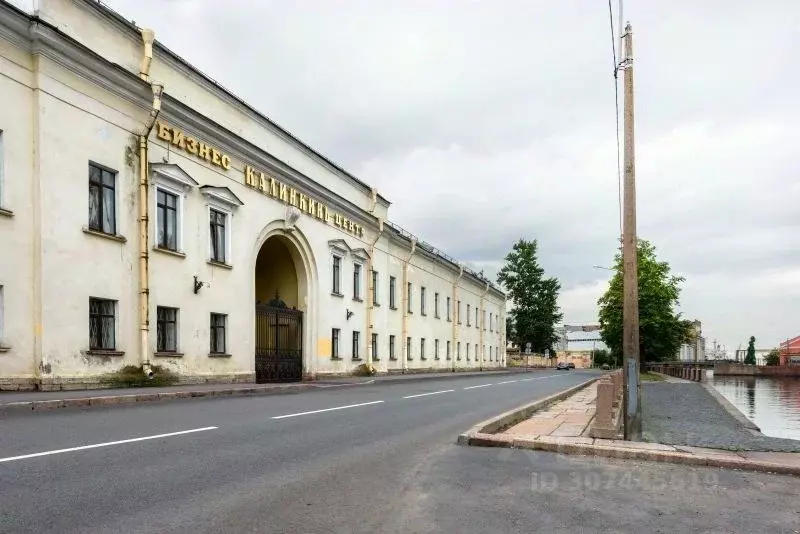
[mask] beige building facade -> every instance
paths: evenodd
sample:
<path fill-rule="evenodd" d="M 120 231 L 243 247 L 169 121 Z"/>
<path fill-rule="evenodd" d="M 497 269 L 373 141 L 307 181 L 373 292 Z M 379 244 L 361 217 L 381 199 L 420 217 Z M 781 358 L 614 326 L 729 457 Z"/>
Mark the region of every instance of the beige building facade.
<path fill-rule="evenodd" d="M 453 371 L 505 366 L 505 295 L 486 279 L 388 221 L 389 203 L 378 192 L 303 143 L 152 39 L 152 32 L 138 28 L 100 4 L 87 0 L 41 0 L 35 13 L 25 13 L 0 0 L 0 222 L 0 389 L 93 387 L 124 366 L 168 368 L 184 382 L 219 381 L 283 381 L 351 373 L 361 365 L 381 372 Z"/>

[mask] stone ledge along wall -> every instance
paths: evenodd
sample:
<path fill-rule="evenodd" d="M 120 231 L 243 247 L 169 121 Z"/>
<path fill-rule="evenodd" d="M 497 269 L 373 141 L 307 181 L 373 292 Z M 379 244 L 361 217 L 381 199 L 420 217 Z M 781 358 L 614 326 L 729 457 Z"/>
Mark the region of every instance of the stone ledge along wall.
<path fill-rule="evenodd" d="M 623 379 L 622 370 L 618 370 L 603 377 L 597 383 L 596 411 L 595 418 L 590 431 L 591 437 L 609 439 L 616 439 L 620 437 L 622 432 L 622 414 Z"/>
<path fill-rule="evenodd" d="M 761 366 L 727 363 L 717 363 L 714 367 L 714 374 L 722 376 L 728 375 L 733 376 L 754 376 L 777 377 L 800 377 L 800 365 L 766 366 Z"/>

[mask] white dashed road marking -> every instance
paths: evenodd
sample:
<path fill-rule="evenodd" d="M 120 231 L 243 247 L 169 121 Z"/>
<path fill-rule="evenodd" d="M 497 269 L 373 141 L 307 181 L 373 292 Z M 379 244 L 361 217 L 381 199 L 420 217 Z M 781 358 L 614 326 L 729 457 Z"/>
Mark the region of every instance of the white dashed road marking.
<path fill-rule="evenodd" d="M 272 417 L 272 419 L 282 419 L 300 416 L 326 412 L 345 409 L 357 407 L 377 404 L 386 402 L 381 400 L 369 402 L 336 407 L 317 410 L 303 412 Z"/>
<path fill-rule="evenodd" d="M 455 391 L 451 389 L 449 390 L 445 390 L 433 392 L 419 394 L 407 396 L 403 397 L 403 399 L 408 399 L 420 397 L 433 395 L 451 392 Z"/>

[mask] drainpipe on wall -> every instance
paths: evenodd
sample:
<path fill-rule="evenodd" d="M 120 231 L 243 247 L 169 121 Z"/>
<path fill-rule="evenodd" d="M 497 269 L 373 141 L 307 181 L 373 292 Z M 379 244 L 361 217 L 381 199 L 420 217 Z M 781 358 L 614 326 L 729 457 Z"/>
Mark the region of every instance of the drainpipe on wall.
<path fill-rule="evenodd" d="M 458 354 L 458 323 L 460 311 L 457 302 L 458 293 L 457 291 L 459 282 L 463 274 L 463 266 L 459 266 L 459 274 L 453 284 L 452 299 L 452 304 L 454 312 L 452 318 L 453 316 L 452 326 L 453 330 L 452 335 L 453 340 L 452 343 L 452 366 L 453 372 L 455 372 L 456 366 L 456 358 Z"/>
<path fill-rule="evenodd" d="M 373 311 L 375 299 L 375 294 L 374 279 L 372 274 L 374 267 L 374 262 L 373 258 L 375 253 L 375 246 L 382 234 L 384 227 L 384 218 L 378 218 L 378 231 L 374 239 L 370 245 L 368 261 L 368 285 L 369 287 L 366 323 L 367 341 L 368 345 L 367 352 L 367 367 L 371 372 L 373 368 L 372 338 L 373 328 Z"/>
<path fill-rule="evenodd" d="M 489 290 L 490 285 L 487 281 L 485 290 L 481 296 L 480 305 L 480 311 L 479 334 L 481 355 L 479 365 L 479 369 L 482 370 L 483 364 L 485 360 L 485 355 L 484 332 L 486 328 L 486 319 L 484 307 L 484 303 L 485 297 Z"/>
<path fill-rule="evenodd" d="M 417 242 L 416 239 L 412 239 L 411 244 L 411 250 L 409 256 L 404 260 L 403 273 L 403 284 L 401 289 L 403 296 L 402 334 L 402 339 L 401 346 L 403 347 L 402 362 L 402 368 L 404 374 L 408 367 L 407 356 L 409 349 L 407 341 L 408 305 L 409 294 L 408 289 L 408 279 L 409 263 L 415 251 Z"/>
<path fill-rule="evenodd" d="M 148 138 L 154 126 L 161 109 L 161 95 L 163 91 L 163 85 L 151 83 L 153 98 L 152 107 L 146 123 L 145 133 L 139 136 L 139 261 L 139 294 L 140 316 L 140 357 L 144 374 L 149 379 L 153 378 L 149 355 L 149 311 L 150 307 L 149 290 L 149 267 L 148 232 L 149 210 L 148 194 L 149 188 L 148 155 Z M 150 82 L 149 73 L 153 50 L 154 34 L 153 30 L 141 29 L 144 46 L 144 52 L 139 76 L 142 80 Z"/>

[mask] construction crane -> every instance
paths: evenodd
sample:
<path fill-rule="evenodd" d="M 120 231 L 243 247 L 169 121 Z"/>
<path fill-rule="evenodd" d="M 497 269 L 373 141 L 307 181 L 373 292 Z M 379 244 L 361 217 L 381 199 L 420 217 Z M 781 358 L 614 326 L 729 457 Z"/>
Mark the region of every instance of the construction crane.
<path fill-rule="evenodd" d="M 584 341 L 597 341 L 596 338 L 569 340 L 566 335 L 571 332 L 591 332 L 600 330 L 600 324 L 590 324 L 588 325 L 564 325 L 556 328 L 556 332 L 559 336 L 558 346 L 557 350 L 562 351 L 568 350 L 568 345 L 569 341 L 577 342 Z"/>

